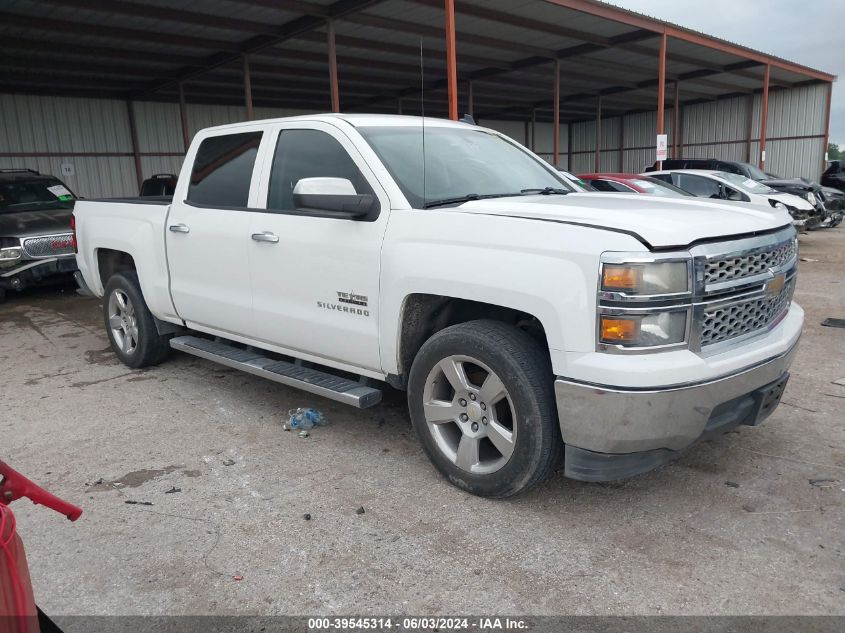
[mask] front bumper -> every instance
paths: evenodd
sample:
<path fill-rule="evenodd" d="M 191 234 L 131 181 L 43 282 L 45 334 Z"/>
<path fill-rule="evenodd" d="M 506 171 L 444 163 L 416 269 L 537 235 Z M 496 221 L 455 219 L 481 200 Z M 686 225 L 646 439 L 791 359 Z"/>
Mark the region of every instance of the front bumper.
<path fill-rule="evenodd" d="M 11 268 L 0 268 L 0 288 L 15 290 L 22 290 L 27 287 L 48 283 L 58 277 L 71 274 L 77 270 L 76 258 L 72 256 L 64 256 L 33 260 L 24 260 Z"/>
<path fill-rule="evenodd" d="M 788 370 L 797 349 L 797 343 L 783 354 L 741 371 L 712 381 L 659 389 L 625 389 L 581 383 L 561 378 L 554 382 L 563 439 L 566 445 L 564 472 L 568 477 L 588 481 L 603 481 L 628 477 L 651 469 L 675 458 L 684 450 L 697 442 L 741 424 L 754 425 L 759 423 L 776 408 L 788 378 Z"/>

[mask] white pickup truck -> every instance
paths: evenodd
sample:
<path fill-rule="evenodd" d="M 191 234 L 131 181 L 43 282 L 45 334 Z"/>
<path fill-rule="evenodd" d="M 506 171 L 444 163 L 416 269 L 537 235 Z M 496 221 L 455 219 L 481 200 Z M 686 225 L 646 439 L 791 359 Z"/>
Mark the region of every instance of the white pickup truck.
<path fill-rule="evenodd" d="M 475 494 L 498 497 L 514 494 L 543 479 L 562 458 L 565 475 L 590 482 L 628 477 L 666 463 L 695 442 L 741 424 L 756 425 L 777 407 L 802 328 L 803 310 L 792 302 L 797 266 L 797 240 L 788 212 L 690 199 L 579 192 L 540 158 L 500 133 L 470 124 L 412 117 L 364 115 L 315 115 L 228 125 L 200 131 L 188 152 L 172 199 L 79 200 L 74 213 L 81 286 L 103 300 L 105 325 L 116 355 L 131 368 L 160 363 L 172 348 L 361 408 L 378 404 L 384 386 L 406 390 L 411 420 L 432 463 L 454 484 Z"/>

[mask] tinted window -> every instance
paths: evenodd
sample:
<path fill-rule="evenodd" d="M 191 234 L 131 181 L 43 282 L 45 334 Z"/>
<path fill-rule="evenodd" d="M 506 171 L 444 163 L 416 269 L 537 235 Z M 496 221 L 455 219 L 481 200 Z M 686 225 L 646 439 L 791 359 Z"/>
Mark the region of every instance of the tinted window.
<path fill-rule="evenodd" d="M 742 174 L 744 173 L 740 166 L 730 163 L 719 162 L 716 168 L 720 171 L 736 174 Z"/>
<path fill-rule="evenodd" d="M 262 132 L 251 132 L 211 137 L 203 140 L 198 150 L 192 171 L 187 199 L 191 202 L 202 205 L 217 207 L 247 207 L 248 203 L 251 178 L 259 144 L 262 136 Z"/>
<path fill-rule="evenodd" d="M 689 174 L 677 173 L 672 175 L 677 179 L 677 185 L 681 188 L 699 197 L 716 198 L 720 198 L 720 184 L 716 181 L 699 176 Z"/>
<path fill-rule="evenodd" d="M 62 182 L 54 178 L 36 176 L 32 177 L 22 176 L 0 181 L 0 213 L 58 207 L 72 207 L 75 196 Z"/>
<path fill-rule="evenodd" d="M 611 181 L 595 179 L 590 181 L 590 184 L 599 191 L 608 192 L 618 192 L 633 193 L 632 189 L 619 183 Z"/>
<path fill-rule="evenodd" d="M 651 178 L 663 181 L 667 183 L 672 184 L 673 180 L 671 174 L 660 174 L 652 176 L 651 177 Z"/>
<path fill-rule="evenodd" d="M 356 165 L 345 149 L 330 135 L 321 130 L 282 130 L 278 140 L 273 161 L 267 205 L 268 209 L 287 210 L 295 209 L 293 202 L 293 191 L 298 181 L 305 178 L 318 177 L 328 177 L 343 178 L 351 181 L 357 194 L 373 194 L 373 191 Z"/>

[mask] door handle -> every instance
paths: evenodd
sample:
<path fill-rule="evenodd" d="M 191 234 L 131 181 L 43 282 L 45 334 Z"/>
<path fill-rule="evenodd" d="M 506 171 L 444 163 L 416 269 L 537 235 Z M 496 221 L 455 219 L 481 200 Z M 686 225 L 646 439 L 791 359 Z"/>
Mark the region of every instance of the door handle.
<path fill-rule="evenodd" d="M 189 227 L 181 222 L 180 224 L 170 225 L 169 228 L 170 231 L 176 233 L 189 233 L 190 231 Z"/>
<path fill-rule="evenodd" d="M 279 237 L 273 233 L 268 231 L 265 231 L 260 233 L 253 233 L 251 237 L 255 241 L 273 243 L 279 243 Z"/>

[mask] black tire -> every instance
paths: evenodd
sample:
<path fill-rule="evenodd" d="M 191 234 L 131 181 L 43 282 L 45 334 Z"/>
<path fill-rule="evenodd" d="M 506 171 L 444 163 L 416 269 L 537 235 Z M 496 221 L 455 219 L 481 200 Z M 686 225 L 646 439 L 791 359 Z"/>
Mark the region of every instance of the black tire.
<path fill-rule="evenodd" d="M 553 385 L 554 379 L 547 352 L 537 341 L 518 328 L 496 321 L 478 320 L 445 328 L 426 341 L 414 359 L 408 382 L 408 401 L 411 420 L 429 458 L 452 484 L 475 495 L 497 498 L 506 497 L 522 492 L 546 478 L 561 458 L 562 445 Z M 498 376 L 505 388 L 512 407 L 512 423 L 515 430 L 512 452 L 506 462 L 494 472 L 477 474 L 460 467 L 438 444 L 431 426 L 425 416 L 424 400 L 429 376 L 441 362 L 452 356 L 467 356 L 478 360 Z"/>
<path fill-rule="evenodd" d="M 169 336 L 159 334 L 153 317 L 148 308 L 140 288 L 137 274 L 133 270 L 114 274 L 106 285 L 103 300 L 103 312 L 106 331 L 113 350 L 122 363 L 131 368 L 140 368 L 159 364 L 166 359 L 170 351 Z M 123 293 L 131 302 L 134 314 L 134 323 L 137 334 L 134 347 L 128 351 L 124 349 L 110 324 L 110 303 L 116 293 Z"/>

